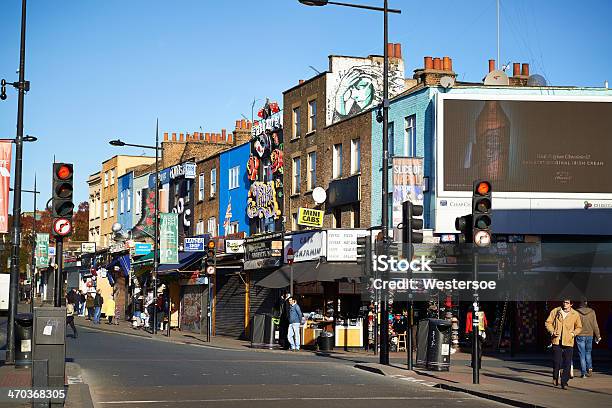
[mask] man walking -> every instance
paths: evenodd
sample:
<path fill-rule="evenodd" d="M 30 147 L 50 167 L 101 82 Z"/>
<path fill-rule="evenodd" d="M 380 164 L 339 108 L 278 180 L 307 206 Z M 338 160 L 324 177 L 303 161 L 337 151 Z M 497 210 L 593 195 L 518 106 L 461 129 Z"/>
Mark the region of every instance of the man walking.
<path fill-rule="evenodd" d="M 303 316 L 303 315 L 299 306 L 294 298 L 289 298 L 289 320 L 288 335 L 287 335 L 291 350 L 296 352 L 299 351 L 301 343 L 300 332 L 300 326 Z"/>
<path fill-rule="evenodd" d="M 96 324 L 100 324 L 100 318 L 102 306 L 104 302 L 100 289 L 96 289 L 96 294 L 94 300 L 94 318 L 93 323 Z"/>
<path fill-rule="evenodd" d="M 72 328 L 73 334 L 73 338 L 77 339 L 78 335 L 77 330 L 75 325 L 74 323 L 75 305 L 69 301 L 67 299 L 66 310 L 66 324 L 70 326 Z"/>
<path fill-rule="evenodd" d="M 562 369 L 561 385 L 562 389 L 566 389 L 570 376 L 571 365 L 573 354 L 574 341 L 576 336 L 581 332 L 582 326 L 580 315 L 573 309 L 571 300 L 565 298 L 561 307 L 557 307 L 551 311 L 545 323 L 545 327 L 551 336 L 551 341 L 553 345 L 553 383 L 556 387 L 559 383 L 559 370 Z"/>
<path fill-rule="evenodd" d="M 576 342 L 580 359 L 581 371 L 581 377 L 583 378 L 592 376 L 593 367 L 592 362 L 592 349 L 593 337 L 595 337 L 595 341 L 597 344 L 601 340 L 600 331 L 598 326 L 596 314 L 594 310 L 588 307 L 588 303 L 586 299 L 582 299 L 580 306 L 576 311 L 579 313 L 581 319 L 582 329 L 576 338 Z"/>

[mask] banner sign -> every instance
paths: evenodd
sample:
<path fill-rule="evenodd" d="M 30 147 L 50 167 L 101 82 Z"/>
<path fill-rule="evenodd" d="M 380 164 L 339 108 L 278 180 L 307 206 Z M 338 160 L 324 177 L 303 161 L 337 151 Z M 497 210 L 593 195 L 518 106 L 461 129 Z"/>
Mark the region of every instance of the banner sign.
<path fill-rule="evenodd" d="M 81 243 L 81 252 L 84 253 L 95 253 L 96 251 L 96 243 L 94 242 L 85 242 Z"/>
<path fill-rule="evenodd" d="M 298 211 L 298 222 L 297 220 L 298 225 L 314 227 L 322 228 L 323 224 L 324 211 L 320 210 L 311 209 L 305 208 L 300 207 Z"/>
<path fill-rule="evenodd" d="M 174 213 L 161 213 L 160 216 L 161 223 L 160 224 L 160 264 L 176 264 L 179 262 L 178 255 L 178 214 Z"/>
<path fill-rule="evenodd" d="M 227 253 L 238 254 L 243 253 L 245 252 L 244 243 L 244 239 L 226 239 L 225 242 L 225 252 Z"/>
<path fill-rule="evenodd" d="M 366 230 L 361 230 L 353 229 L 349 230 L 333 229 L 327 231 L 327 262 L 336 261 L 348 261 L 353 262 L 357 260 L 357 238 L 363 236 L 368 236 L 369 232 Z"/>
<path fill-rule="evenodd" d="M 185 237 L 184 244 L 184 252 L 201 252 L 205 251 L 207 242 L 210 239 L 202 237 Z"/>
<path fill-rule="evenodd" d="M 36 233 L 36 247 L 35 251 L 36 265 L 37 268 L 44 268 L 48 267 L 49 263 L 49 233 Z"/>
<path fill-rule="evenodd" d="M 294 262 L 299 262 L 313 260 L 318 260 L 326 255 L 326 238 L 325 231 L 310 231 L 306 232 L 293 234 L 291 237 L 291 247 L 294 252 Z"/>
<path fill-rule="evenodd" d="M 150 243 L 135 243 L 134 246 L 134 255 L 146 255 L 153 251 L 153 245 Z"/>
<path fill-rule="evenodd" d="M 424 175 L 423 162 L 423 158 L 403 157 L 392 157 L 393 169 L 393 217 L 392 215 L 394 240 L 397 241 L 402 241 L 402 232 L 397 227 L 402 221 L 402 203 L 408 200 L 417 205 L 423 205 Z"/>
<path fill-rule="evenodd" d="M 8 213 L 9 199 L 10 177 L 11 162 L 12 146 L 12 142 L 0 142 L 0 233 L 8 233 Z"/>

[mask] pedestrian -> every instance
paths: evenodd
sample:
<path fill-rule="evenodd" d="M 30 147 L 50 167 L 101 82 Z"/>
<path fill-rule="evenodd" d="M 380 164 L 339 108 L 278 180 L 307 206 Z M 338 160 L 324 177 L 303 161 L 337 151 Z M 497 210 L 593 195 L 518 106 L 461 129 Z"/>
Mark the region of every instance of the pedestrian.
<path fill-rule="evenodd" d="M 290 296 L 287 292 L 280 297 L 278 308 L 279 312 L 279 342 L 281 347 L 286 350 L 290 348 L 288 340 L 289 316 L 289 312 L 290 306 L 288 300 Z"/>
<path fill-rule="evenodd" d="M 78 315 L 81 316 L 85 316 L 85 307 L 86 299 L 84 294 L 82 290 L 79 290 L 78 296 L 79 302 Z"/>
<path fill-rule="evenodd" d="M 477 357 L 478 363 L 478 368 L 480 369 L 482 365 L 482 357 L 484 341 L 486 338 L 486 329 L 488 325 L 485 312 L 481 310 L 478 313 L 478 331 L 477 336 L 470 336 L 472 342 L 474 341 L 474 337 L 476 337 L 476 341 L 478 342 L 478 353 Z M 473 308 L 470 308 L 467 314 L 466 319 L 466 334 L 473 333 Z M 472 367 L 474 359 L 473 357 L 469 366 Z"/>
<path fill-rule="evenodd" d="M 133 303 L 134 311 L 132 320 L 133 322 L 133 328 L 135 329 L 139 329 L 141 325 L 141 320 L 143 305 L 143 296 L 141 295 L 135 295 L 134 298 Z"/>
<path fill-rule="evenodd" d="M 73 333 L 73 338 L 77 338 L 78 336 L 77 330 L 75 325 L 74 322 L 74 318 L 75 308 L 73 303 L 69 303 L 67 299 L 66 310 L 66 324 L 71 326 Z"/>
<path fill-rule="evenodd" d="M 108 299 L 107 304 L 107 309 L 106 316 L 108 320 L 107 324 L 113 324 L 113 319 L 115 316 L 115 301 L 113 296 L 112 296 Z"/>
<path fill-rule="evenodd" d="M 570 376 L 571 367 L 575 337 L 581 332 L 582 326 L 580 314 L 572 308 L 572 301 L 569 299 L 565 299 L 560 307 L 554 308 L 550 313 L 545 323 L 546 330 L 550 333 L 553 351 L 553 383 L 556 387 L 559 383 L 559 372 L 562 368 L 561 385 L 562 389 L 566 389 Z"/>
<path fill-rule="evenodd" d="M 296 352 L 299 351 L 301 343 L 300 334 L 300 327 L 303 317 L 302 311 L 294 298 L 290 297 L 289 302 L 290 307 L 289 310 L 289 320 L 288 335 L 287 335 L 291 350 Z"/>
<path fill-rule="evenodd" d="M 155 306 L 157 315 L 157 320 L 156 324 L 157 330 L 163 330 L 164 315 L 165 307 L 164 308 L 165 302 L 163 292 L 158 295 Z"/>
<path fill-rule="evenodd" d="M 94 298 L 91 293 L 88 293 L 86 298 L 86 302 L 87 316 L 86 320 L 92 320 L 94 315 Z"/>
<path fill-rule="evenodd" d="M 100 324 L 100 318 L 102 306 L 104 302 L 104 300 L 101 294 L 101 290 L 97 288 L 96 293 L 96 294 L 94 298 L 94 318 L 93 323 L 96 324 Z"/>
<path fill-rule="evenodd" d="M 153 297 L 153 293 L 151 292 L 147 294 L 147 299 L 145 303 L 145 307 L 147 314 L 146 324 L 145 327 L 148 327 L 152 333 L 155 326 L 154 318 L 154 314 L 156 306 L 155 300 Z"/>
<path fill-rule="evenodd" d="M 584 298 L 581 302 L 580 307 L 576 311 L 580 314 L 582 329 L 576 338 L 576 342 L 580 359 L 581 371 L 581 378 L 590 377 L 592 376 L 593 369 L 592 360 L 592 344 L 594 339 L 597 345 L 601 340 L 600 332 L 595 311 L 588 306 L 588 301 Z"/>

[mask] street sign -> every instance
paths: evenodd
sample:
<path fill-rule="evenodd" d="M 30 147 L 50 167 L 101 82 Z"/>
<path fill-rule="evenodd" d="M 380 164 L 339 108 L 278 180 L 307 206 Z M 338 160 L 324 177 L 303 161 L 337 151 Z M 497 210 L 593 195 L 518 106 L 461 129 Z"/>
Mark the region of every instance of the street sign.
<path fill-rule="evenodd" d="M 185 237 L 184 242 L 184 252 L 204 252 L 206 249 L 206 243 L 208 239 L 203 237 Z"/>
<path fill-rule="evenodd" d="M 134 255 L 146 255 L 153 251 L 153 244 L 149 244 L 144 242 L 135 242 L 134 245 Z"/>
<path fill-rule="evenodd" d="M 84 253 L 95 253 L 96 251 L 96 243 L 94 242 L 85 242 L 81 243 L 81 252 Z"/>
<path fill-rule="evenodd" d="M 35 251 L 36 259 L 36 267 L 41 268 L 47 267 L 49 263 L 49 234 L 37 233 L 36 236 L 36 247 Z"/>
<path fill-rule="evenodd" d="M 55 220 L 54 221 L 53 227 L 53 231 L 56 235 L 64 237 L 65 236 L 69 235 L 72 231 L 72 225 L 70 221 L 66 218 L 59 218 Z"/>
<path fill-rule="evenodd" d="M 215 272 L 215 267 L 211 265 L 206 268 L 206 273 L 210 275 L 213 275 Z"/>
<path fill-rule="evenodd" d="M 48 248 L 48 253 L 49 257 L 57 255 L 56 254 L 56 249 L 57 248 L 49 246 L 51 247 Z"/>
<path fill-rule="evenodd" d="M 323 223 L 324 211 L 320 210 L 311 209 L 299 207 L 298 212 L 298 222 L 297 220 L 298 225 L 308 226 L 313 227 L 322 227 Z"/>
<path fill-rule="evenodd" d="M 289 247 L 287 251 L 287 263 L 291 265 L 292 263 L 293 265 L 294 257 L 294 252 L 292 247 Z"/>

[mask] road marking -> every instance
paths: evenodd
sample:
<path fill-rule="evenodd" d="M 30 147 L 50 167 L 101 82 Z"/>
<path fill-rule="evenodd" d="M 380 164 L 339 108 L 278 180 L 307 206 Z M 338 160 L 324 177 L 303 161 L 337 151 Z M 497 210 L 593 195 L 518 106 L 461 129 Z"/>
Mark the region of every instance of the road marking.
<path fill-rule="evenodd" d="M 81 376 L 79 375 L 77 376 L 67 376 L 68 384 L 82 384 L 83 382 L 83 380 Z"/>
<path fill-rule="evenodd" d="M 151 404 L 204 403 L 227 402 L 249 402 L 282 401 L 322 401 L 339 400 L 348 401 L 377 400 L 382 401 L 405 400 L 465 400 L 465 397 L 423 397 L 425 396 L 387 397 L 384 396 L 378 397 L 367 396 L 369 397 L 280 397 L 258 398 L 239 398 L 217 399 L 204 399 L 182 400 L 141 400 L 131 401 L 127 400 L 119 401 L 104 401 L 97 403 L 106 405 L 123 404 Z"/>

